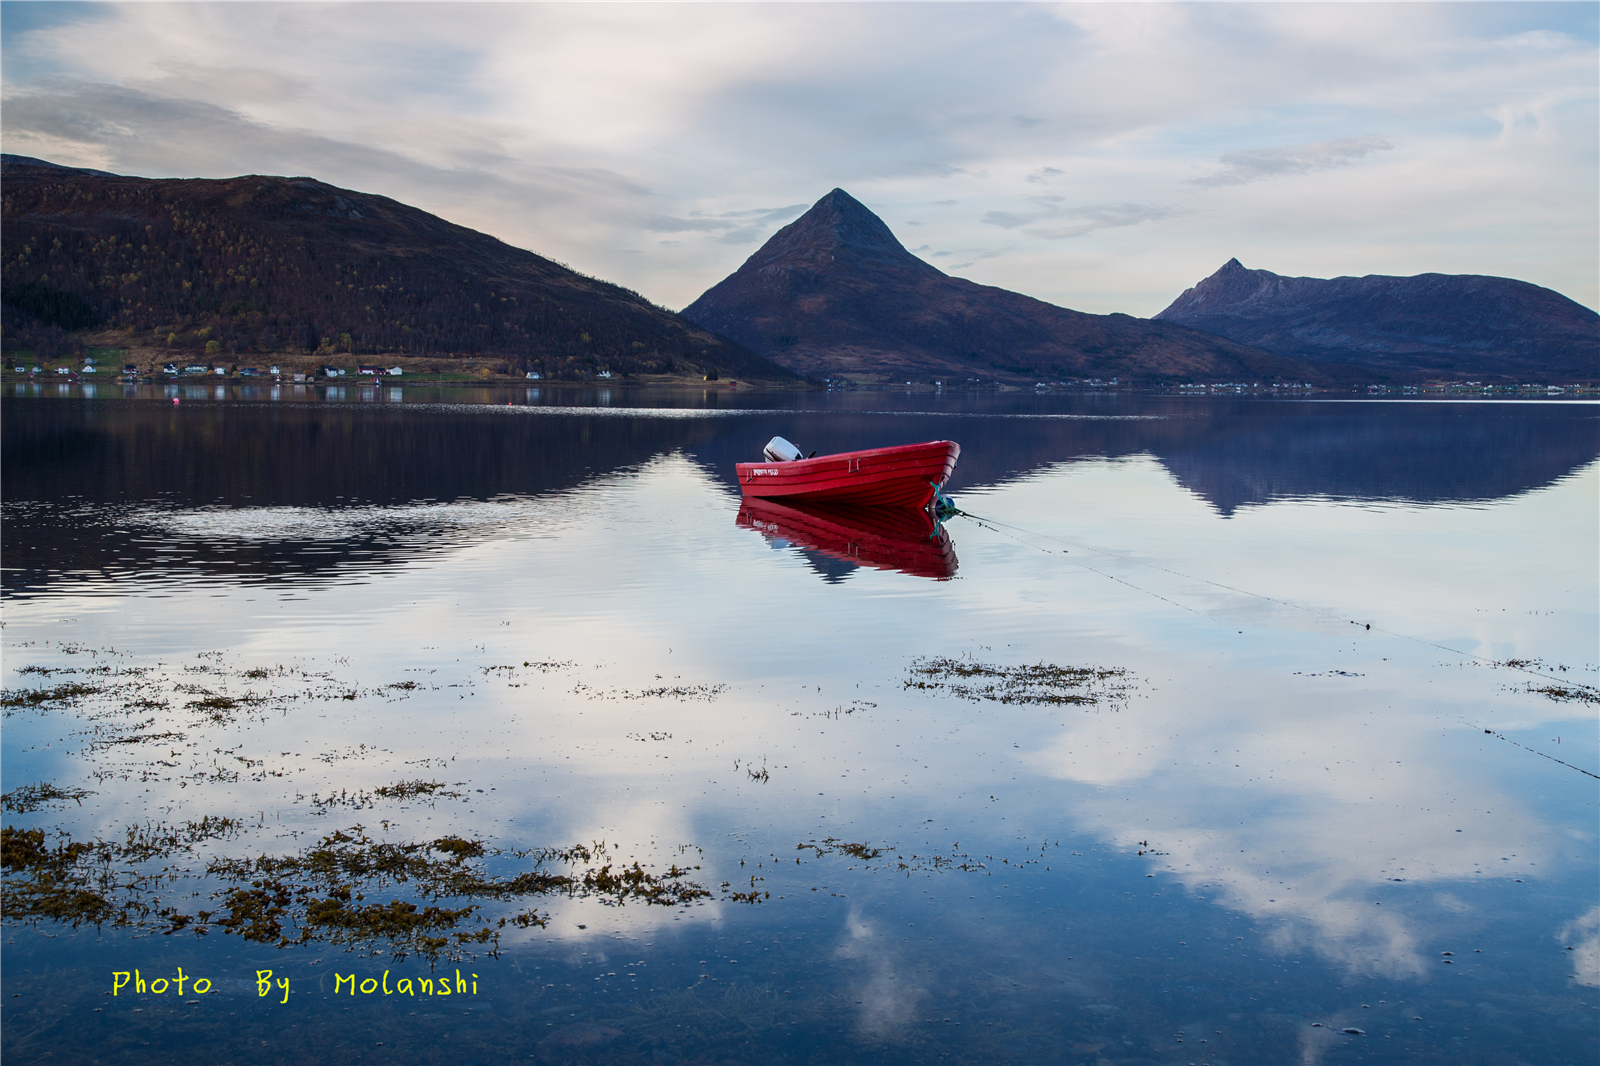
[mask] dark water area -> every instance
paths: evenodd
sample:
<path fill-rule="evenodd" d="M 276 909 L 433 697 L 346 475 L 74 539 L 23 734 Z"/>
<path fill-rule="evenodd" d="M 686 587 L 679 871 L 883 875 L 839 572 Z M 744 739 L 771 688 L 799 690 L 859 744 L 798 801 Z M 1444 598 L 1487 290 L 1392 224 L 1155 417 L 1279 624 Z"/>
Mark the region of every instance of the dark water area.
<path fill-rule="evenodd" d="M 521 389 L 510 403 L 207 402 L 212 388 L 183 408 L 145 395 L 109 401 L 79 399 L 68 416 L 56 398 L 9 398 L 0 452 L 9 503 L 49 502 L 43 511 L 16 506 L 6 517 L 18 530 L 5 570 L 5 589 L 20 590 L 50 571 L 148 570 L 151 545 L 120 527 L 120 506 L 153 504 L 173 508 L 250 506 L 349 509 L 533 496 L 567 491 L 598 477 L 638 468 L 658 455 L 682 453 L 730 491 L 738 490 L 732 470 L 778 431 L 827 453 L 944 437 L 959 439 L 965 448 L 949 491 L 998 486 L 1061 463 L 1148 455 L 1222 516 L 1280 499 L 1306 498 L 1431 503 L 1497 500 L 1551 484 L 1600 456 L 1600 421 L 1589 404 L 1297 403 L 1128 396 L 1060 398 L 965 395 L 953 398 L 956 411 L 921 411 L 928 397 L 849 393 L 836 409 L 735 407 L 735 398 L 708 393 L 706 407 L 582 407 L 583 394 L 556 393 L 562 404 L 530 404 Z M 196 546 L 183 565 L 228 571 L 309 572 L 353 558 L 383 555 L 397 532 L 427 526 L 425 515 L 344 542 L 341 550 L 304 553 L 291 541 L 219 558 Z M 86 511 L 74 519 L 82 534 L 68 544 L 27 532 L 30 522 L 49 527 L 80 502 Z M 816 403 L 815 397 L 776 395 L 795 404 Z"/>
<path fill-rule="evenodd" d="M 8 1062 L 559 1062 L 1568 1063 L 1600 1060 L 1600 778 L 1600 404 L 1287 401 L 1130 395 L 716 392 L 17 386 L 0 397 L 5 718 L 0 753 L 7 830 L 0 1050 Z M 933 521 L 743 503 L 732 470 L 775 433 L 822 453 L 942 437 L 963 446 L 951 491 L 965 514 Z"/>

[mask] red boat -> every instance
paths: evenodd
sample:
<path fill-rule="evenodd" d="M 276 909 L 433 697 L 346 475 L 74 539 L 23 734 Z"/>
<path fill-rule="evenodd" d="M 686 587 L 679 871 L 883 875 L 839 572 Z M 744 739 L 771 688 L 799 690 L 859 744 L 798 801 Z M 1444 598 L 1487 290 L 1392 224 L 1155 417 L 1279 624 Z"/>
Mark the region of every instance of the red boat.
<path fill-rule="evenodd" d="M 868 507 L 846 504 L 815 504 L 785 503 L 755 498 L 743 500 L 737 519 L 738 525 L 754 529 L 770 540 L 780 540 L 848 563 L 943 580 L 953 577 L 959 564 L 947 531 L 925 510 Z"/>
<path fill-rule="evenodd" d="M 743 496 L 831 502 L 876 506 L 926 508 L 952 473 L 960 453 L 959 445 L 951 441 L 937 441 L 786 460 L 772 458 L 784 450 L 773 447 L 781 443 L 788 450 L 794 448 L 777 438 L 767 448 L 768 461 L 736 464 L 736 469 Z"/>

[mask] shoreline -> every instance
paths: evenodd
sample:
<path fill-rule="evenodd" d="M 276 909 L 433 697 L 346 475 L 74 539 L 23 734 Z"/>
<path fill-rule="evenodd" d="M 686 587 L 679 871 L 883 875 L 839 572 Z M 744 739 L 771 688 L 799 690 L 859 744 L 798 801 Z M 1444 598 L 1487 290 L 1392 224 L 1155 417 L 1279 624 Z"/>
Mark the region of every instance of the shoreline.
<path fill-rule="evenodd" d="M 742 393 L 882 393 L 942 395 L 1008 394 L 1023 395 L 1218 397 L 1292 399 L 1371 399 L 1375 400 L 1440 399 L 1592 400 L 1600 397 L 1600 385 L 1482 385 L 1474 383 L 1351 386 L 1347 388 L 1235 383 L 1164 385 L 1124 383 L 1110 384 L 1048 383 L 1031 387 L 1007 383 L 936 385 L 929 383 L 830 383 L 730 380 L 698 381 L 675 377 L 626 378 L 577 381 L 499 377 L 476 380 L 427 380 L 416 377 L 382 377 L 320 378 L 298 381 L 266 376 L 153 375 L 24 373 L 6 369 L 0 372 L 0 385 L 11 386 L 10 395 L 23 386 L 92 386 L 257 389 L 392 389 L 490 390 L 502 393 L 519 389 L 571 393 L 605 390 L 732 396 Z"/>

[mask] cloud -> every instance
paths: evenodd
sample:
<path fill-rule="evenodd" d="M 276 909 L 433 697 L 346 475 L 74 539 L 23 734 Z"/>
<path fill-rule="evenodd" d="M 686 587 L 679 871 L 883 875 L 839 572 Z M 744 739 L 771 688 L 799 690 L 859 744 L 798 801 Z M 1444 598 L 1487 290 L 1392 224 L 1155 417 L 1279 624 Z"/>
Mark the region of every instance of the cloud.
<path fill-rule="evenodd" d="M 1159 205 L 1130 203 L 1085 205 L 1072 207 L 1062 207 L 1039 199 L 1040 207 L 1025 214 L 991 210 L 980 219 L 983 223 L 1009 229 L 1033 226 L 1023 232 L 1050 240 L 1082 236 L 1098 230 L 1131 226 L 1168 217 L 1175 212 L 1172 208 Z M 1037 226 L 1042 222 L 1050 223 L 1044 226 Z"/>
<path fill-rule="evenodd" d="M 1243 150 L 1223 154 L 1218 161 L 1224 167 L 1220 172 L 1191 180 L 1192 184 L 1207 186 L 1240 185 L 1255 181 L 1350 166 L 1377 152 L 1393 150 L 1394 145 L 1379 137 L 1368 135 L 1271 148 Z"/>
<path fill-rule="evenodd" d="M 744 245 L 766 240 L 780 227 L 798 218 L 811 205 L 802 203 L 778 208 L 763 208 L 724 212 L 715 220 L 724 227 L 724 231 L 710 239 L 719 243 L 733 245 Z"/>
<path fill-rule="evenodd" d="M 1594 25 L 1582 5 L 962 5 L 196 4 L 12 5 L 2 33 L 6 149 L 114 171 L 191 176 L 289 172 L 395 197 L 681 306 L 737 267 L 750 247 L 784 222 L 771 204 L 810 203 L 836 185 L 881 208 L 892 229 L 915 217 L 936 247 L 978 246 L 991 224 L 1043 238 L 1026 252 L 984 262 L 982 281 L 1096 311 L 1156 312 L 1224 251 L 1248 245 L 1262 265 L 1299 274 L 1455 272 L 1519 276 L 1598 304 L 1596 176 L 1597 70 Z M 1315 214 L 1273 192 L 1273 177 L 1326 173 Z M 1140 260 L 1142 215 L 1118 208 L 1161 205 L 1183 224 L 1162 227 L 1162 252 Z M 1348 129 L 1383 130 L 1381 145 L 1404 144 L 1405 174 L 1373 183 L 1379 137 L 1343 137 Z M 1065 256 L 1048 241 L 1098 232 L 1116 254 L 1092 262 Z M 1078 214 L 1050 213 L 1027 192 L 1060 191 Z M 650 232 L 675 235 L 676 245 L 640 241 Z M 668 219 L 725 221 L 674 229 Z"/>
<path fill-rule="evenodd" d="M 762 208 L 728 211 L 723 212 L 716 217 L 726 219 L 754 220 L 765 223 L 792 221 L 812 205 L 805 203 L 799 203 L 777 208 Z"/>
<path fill-rule="evenodd" d="M 693 216 L 685 218 L 657 215 L 644 216 L 639 219 L 640 227 L 651 231 L 679 233 L 696 232 L 711 234 L 711 240 L 727 244 L 748 244 L 771 237 L 775 227 L 794 220 L 810 206 L 806 204 L 796 204 L 778 208 L 758 208 L 723 212 L 713 217 Z"/>

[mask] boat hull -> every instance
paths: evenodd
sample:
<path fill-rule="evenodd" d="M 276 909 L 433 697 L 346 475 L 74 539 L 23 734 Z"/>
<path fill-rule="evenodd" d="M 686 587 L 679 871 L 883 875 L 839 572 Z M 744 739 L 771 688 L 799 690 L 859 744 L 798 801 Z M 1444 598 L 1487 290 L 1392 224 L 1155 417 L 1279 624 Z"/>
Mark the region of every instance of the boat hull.
<path fill-rule="evenodd" d="M 788 462 L 738 463 L 736 469 L 743 496 L 831 502 L 883 507 L 927 507 L 952 473 L 960 453 L 959 445 L 951 441 L 934 441 L 922 443 L 842 453 Z"/>

